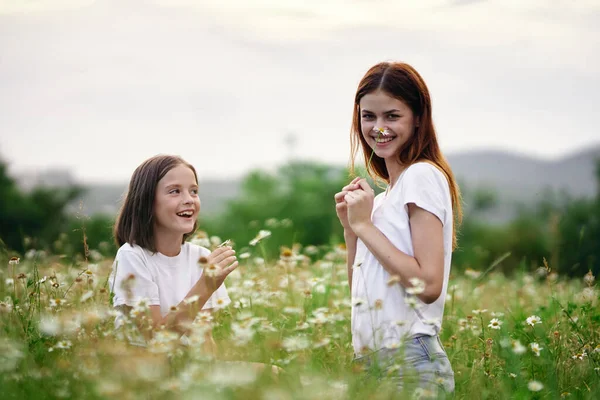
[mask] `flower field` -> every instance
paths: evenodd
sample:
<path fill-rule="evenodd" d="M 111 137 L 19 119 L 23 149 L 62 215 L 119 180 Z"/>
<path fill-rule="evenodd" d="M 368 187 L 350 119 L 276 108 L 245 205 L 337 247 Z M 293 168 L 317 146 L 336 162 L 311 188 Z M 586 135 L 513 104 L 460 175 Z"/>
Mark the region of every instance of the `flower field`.
<path fill-rule="evenodd" d="M 259 240 L 252 246 L 238 248 L 239 268 L 225 280 L 232 303 L 210 314 L 199 313 L 184 341 L 169 331 L 157 331 L 151 341 L 144 343 L 131 319 L 115 328 L 116 311 L 112 307 L 108 279 L 113 261 L 92 250 L 87 258 L 75 261 L 33 250 L 19 259 L 6 255 L 0 274 L 0 399 L 99 398 L 136 399 L 140 398 L 227 399 L 342 399 L 435 398 L 434 394 L 408 387 L 405 393 L 397 393 L 384 376 L 366 373 L 353 360 L 350 331 L 350 311 L 358 303 L 349 297 L 344 247 L 295 247 L 282 250 L 279 260 L 262 259 Z M 455 372 L 456 399 L 555 398 L 600 399 L 600 312 L 595 279 L 591 273 L 572 281 L 557 276 L 549 265 L 508 278 L 483 266 L 481 271 L 452 272 L 441 337 Z M 211 329 L 219 350 L 214 358 L 204 350 L 205 333 Z M 131 312 L 143 317 L 147 310 L 142 303 Z M 205 244 L 215 246 L 221 239 L 214 238 Z"/>

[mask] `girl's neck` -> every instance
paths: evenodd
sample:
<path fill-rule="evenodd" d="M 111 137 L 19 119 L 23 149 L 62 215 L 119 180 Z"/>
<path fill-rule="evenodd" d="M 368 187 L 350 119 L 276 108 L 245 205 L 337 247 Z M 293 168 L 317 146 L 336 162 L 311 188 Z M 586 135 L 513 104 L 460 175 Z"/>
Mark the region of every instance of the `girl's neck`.
<path fill-rule="evenodd" d="M 155 229 L 155 233 L 154 238 L 156 251 L 166 256 L 173 257 L 179 255 L 181 248 L 183 239 L 182 235 L 170 235 L 166 233 L 160 232 Z"/>

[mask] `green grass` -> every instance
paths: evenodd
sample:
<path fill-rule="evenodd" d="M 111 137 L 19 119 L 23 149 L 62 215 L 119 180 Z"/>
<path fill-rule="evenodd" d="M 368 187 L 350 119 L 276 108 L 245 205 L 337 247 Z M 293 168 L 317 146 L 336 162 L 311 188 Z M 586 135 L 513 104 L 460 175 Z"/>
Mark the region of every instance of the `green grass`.
<path fill-rule="evenodd" d="M 106 281 L 113 260 L 100 258 L 93 265 L 82 261 L 72 265 L 59 256 L 36 255 L 23 260 L 17 265 L 8 265 L 8 257 L 0 272 L 0 399 L 102 398 L 319 399 L 341 398 L 372 399 L 402 398 L 389 383 L 370 376 L 353 364 L 350 331 L 350 301 L 343 252 L 333 248 L 320 260 L 310 260 L 298 247 L 295 261 L 254 262 L 254 254 L 242 261 L 238 270 L 226 280 L 232 303 L 216 313 L 211 324 L 219 349 L 217 360 L 211 359 L 201 351 L 200 339 L 207 324 L 198 323 L 192 345 L 186 347 L 164 335 L 147 348 L 130 345 L 125 336 L 135 332 L 131 325 L 116 331 Z M 582 279 L 569 281 L 543 271 L 509 278 L 492 271 L 479 278 L 472 271 L 466 275 L 452 273 L 441 337 L 455 372 L 457 399 L 552 398 L 600 398 L 600 313 L 595 285 Z M 277 376 L 234 361 L 263 363 L 280 366 L 284 371 Z M 541 317 L 541 323 L 530 326 L 525 320 L 532 315 Z M 527 387 L 533 381 L 540 382 L 544 387 L 536 393 Z M 500 329 L 488 328 L 492 317 L 501 320 Z M 542 348 L 538 357 L 530 348 L 533 341 Z M 524 353 L 514 352 L 517 341 L 524 347 Z"/>

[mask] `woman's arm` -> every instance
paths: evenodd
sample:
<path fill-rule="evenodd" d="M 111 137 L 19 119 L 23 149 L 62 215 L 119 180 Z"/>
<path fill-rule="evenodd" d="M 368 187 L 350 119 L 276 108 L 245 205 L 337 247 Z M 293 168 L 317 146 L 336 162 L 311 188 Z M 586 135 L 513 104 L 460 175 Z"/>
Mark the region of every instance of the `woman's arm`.
<path fill-rule="evenodd" d="M 347 204 L 345 200 L 345 197 L 348 192 L 361 188 L 358 184 L 360 177 L 355 177 L 349 184 L 343 187 L 341 191 L 335 194 L 334 198 L 336 205 L 336 213 L 344 230 L 344 236 L 347 252 L 347 265 L 348 283 L 351 290 L 352 286 L 352 280 L 353 266 L 355 261 L 357 241 L 357 237 L 350 226 L 348 219 L 348 215 Z"/>
<path fill-rule="evenodd" d="M 410 282 L 410 278 L 417 278 L 424 282 L 425 290 L 416 296 L 429 305 L 438 299 L 442 291 L 444 274 L 443 226 L 440 220 L 433 214 L 411 203 L 409 209 L 411 236 L 414 252 L 414 257 L 410 256 L 396 248 L 382 232 L 370 222 L 356 225 L 353 229 L 371 252 L 389 274 L 400 278 L 400 284 L 407 288 L 413 286 Z"/>
<path fill-rule="evenodd" d="M 355 260 L 356 255 L 357 241 L 358 237 L 352 232 L 344 232 L 344 237 L 346 246 L 347 254 L 347 267 L 348 283 L 351 291 L 352 289 L 352 284 L 353 268 Z"/>
<path fill-rule="evenodd" d="M 433 214 L 417 206 L 413 203 L 408 203 L 408 209 L 412 240 L 414 252 L 414 257 L 410 256 L 396 248 L 389 240 L 371 221 L 371 212 L 373 207 L 374 195 L 373 191 L 365 180 L 360 180 L 361 189 L 348 193 L 345 198 L 348 205 L 348 219 L 353 231 L 357 235 L 390 275 L 399 277 L 402 285 L 407 288 L 412 287 L 411 278 L 417 278 L 425 283 L 425 290 L 417 295 L 422 301 L 429 304 L 435 301 L 440 296 L 443 284 L 444 266 L 443 226 L 441 221 Z"/>

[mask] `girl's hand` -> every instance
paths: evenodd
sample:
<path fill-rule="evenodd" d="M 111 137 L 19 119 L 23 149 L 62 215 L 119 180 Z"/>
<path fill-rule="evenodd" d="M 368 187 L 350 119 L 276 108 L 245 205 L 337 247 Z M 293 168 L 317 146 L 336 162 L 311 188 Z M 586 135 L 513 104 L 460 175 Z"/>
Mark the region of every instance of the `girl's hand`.
<path fill-rule="evenodd" d="M 349 192 L 343 197 L 347 205 L 347 217 L 349 225 L 353 232 L 357 233 L 361 227 L 366 225 L 371 224 L 371 216 L 374 200 L 374 191 L 365 179 L 361 179 L 356 183 L 360 188 Z"/>
<path fill-rule="evenodd" d="M 361 177 L 356 177 L 347 185 L 342 188 L 341 192 L 336 193 L 334 197 L 336 204 L 336 212 L 339 220 L 345 231 L 353 233 L 348 220 L 347 204 L 345 200 L 345 196 L 352 191 L 358 190 L 361 187 L 357 184 Z"/>
<path fill-rule="evenodd" d="M 208 262 L 208 266 L 205 267 L 199 282 L 201 282 L 204 287 L 211 292 L 216 291 L 221 286 L 225 279 L 231 272 L 237 268 L 238 262 L 233 249 L 229 246 L 224 246 L 216 249 L 207 257 Z"/>

